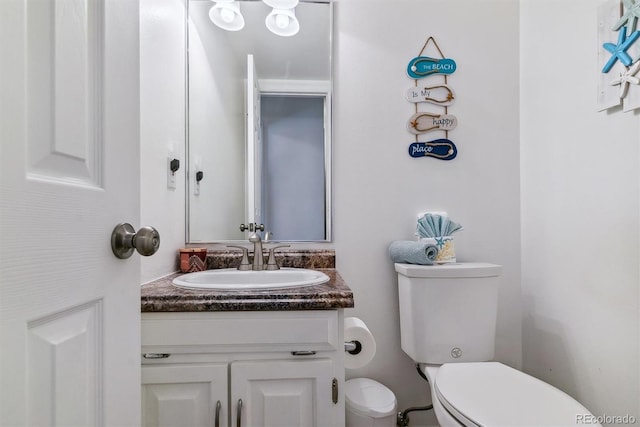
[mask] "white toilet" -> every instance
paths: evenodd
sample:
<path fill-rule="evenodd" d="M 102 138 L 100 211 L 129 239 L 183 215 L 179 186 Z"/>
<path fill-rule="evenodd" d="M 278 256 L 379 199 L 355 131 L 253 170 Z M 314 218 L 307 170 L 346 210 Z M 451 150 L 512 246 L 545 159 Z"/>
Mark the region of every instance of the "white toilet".
<path fill-rule="evenodd" d="M 393 392 L 382 384 L 372 379 L 366 378 L 355 378 L 346 381 L 345 388 L 346 427 L 392 427 L 396 426 L 396 413 L 397 405 L 396 398 Z"/>
<path fill-rule="evenodd" d="M 501 266 L 483 263 L 457 263 L 428 266 L 395 263 L 398 278 L 401 331 L 401 347 L 422 369 L 429 381 L 435 414 L 441 426 L 559 426 L 580 425 L 579 420 L 590 415 L 589 411 L 567 394 L 540 380 L 497 362 L 489 362 L 494 356 L 495 333 L 498 289 Z"/>

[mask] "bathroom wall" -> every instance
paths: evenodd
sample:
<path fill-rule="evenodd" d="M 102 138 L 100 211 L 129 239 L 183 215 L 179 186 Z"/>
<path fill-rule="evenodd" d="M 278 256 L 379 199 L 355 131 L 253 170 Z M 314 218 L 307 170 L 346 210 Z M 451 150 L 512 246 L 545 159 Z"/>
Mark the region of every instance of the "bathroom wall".
<path fill-rule="evenodd" d="M 387 252 L 390 241 L 414 238 L 416 214 L 426 210 L 445 210 L 466 228 L 455 236 L 458 260 L 494 262 L 504 266 L 500 292 L 496 358 L 515 367 L 521 366 L 519 130 L 518 2 L 510 0 L 408 0 L 391 2 L 380 0 L 336 0 L 335 6 L 334 168 L 335 244 L 338 270 L 354 292 L 356 306 L 345 314 L 361 317 L 377 339 L 377 355 L 366 368 L 348 372 L 348 376 L 370 376 L 389 386 L 398 395 L 400 410 L 430 402 L 427 383 L 417 375 L 412 360 L 401 351 L 396 276 Z M 448 137 L 458 146 L 458 157 L 450 162 L 426 158 L 412 158 L 407 154 L 408 145 L 416 139 L 405 128 L 414 108 L 403 95 L 415 83 L 406 74 L 407 62 L 418 54 L 429 36 L 433 36 L 445 54 L 457 61 L 457 71 L 447 80 L 458 96 L 449 113 L 457 116 L 459 125 Z M 433 424 L 432 414 L 411 413 L 411 426 Z M 422 137 L 423 141 L 444 137 L 440 132 Z M 425 53 L 433 56 L 438 54 L 430 47 Z M 423 82 L 442 80 L 431 76 Z"/>
<path fill-rule="evenodd" d="M 160 250 L 152 257 L 142 258 L 142 283 L 177 270 L 177 250 L 185 244 L 185 173 L 186 169 L 185 144 L 185 0 L 140 0 L 140 10 L 141 136 L 141 224 L 132 224 L 136 229 L 140 226 L 149 225 L 156 227 L 161 235 Z M 167 189 L 167 157 L 171 151 L 181 161 L 181 168 L 176 174 L 176 190 Z"/>
<path fill-rule="evenodd" d="M 601 67 L 597 63 L 597 12 L 598 0 L 521 0 L 521 157 L 523 328 L 523 369 L 560 388 L 579 400 L 596 415 L 632 415 L 640 420 L 639 287 L 639 220 L 640 139 L 638 114 L 613 110 L 606 112 L 596 112 L 597 78 Z"/>

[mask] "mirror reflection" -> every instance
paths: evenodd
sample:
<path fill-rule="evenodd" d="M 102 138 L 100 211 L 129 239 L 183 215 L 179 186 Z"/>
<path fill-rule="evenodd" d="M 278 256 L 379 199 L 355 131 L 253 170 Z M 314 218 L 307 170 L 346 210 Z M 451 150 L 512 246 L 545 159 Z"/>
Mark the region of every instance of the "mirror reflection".
<path fill-rule="evenodd" d="M 264 233 L 276 241 L 327 241 L 331 239 L 331 27 L 332 10 L 329 2 L 300 2 L 284 17 L 273 17 L 274 9 L 264 1 L 236 1 L 232 12 L 213 10 L 219 4 L 207 0 L 190 0 L 188 18 L 188 135 L 187 242 L 197 243 L 245 240 L 254 226 L 264 224 Z M 296 34 L 286 28 L 293 18 L 299 27 Z M 284 35 L 274 34 L 273 29 L 285 28 Z M 238 24 L 238 11 L 245 25 Z M 213 22 L 223 20 L 220 27 Z M 241 224 L 249 228 L 241 232 Z"/>

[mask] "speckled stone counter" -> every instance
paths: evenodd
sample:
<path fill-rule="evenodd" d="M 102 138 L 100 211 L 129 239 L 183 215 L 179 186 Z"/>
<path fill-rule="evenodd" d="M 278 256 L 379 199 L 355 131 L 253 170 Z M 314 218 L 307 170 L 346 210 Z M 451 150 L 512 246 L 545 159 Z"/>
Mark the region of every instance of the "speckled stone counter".
<path fill-rule="evenodd" d="M 307 250 L 279 250 L 275 252 L 277 262 L 280 267 L 318 269 L 326 269 L 335 268 L 335 251 L 331 250 L 305 249 Z M 206 258 L 206 269 L 235 268 L 239 265 L 241 258 L 241 250 L 221 250 L 209 251 Z M 251 245 L 245 244 L 248 249 Z"/>
<path fill-rule="evenodd" d="M 173 274 L 143 285 L 141 293 L 141 312 L 188 312 L 211 311 L 250 311 L 299 310 L 349 308 L 354 306 L 353 293 L 340 276 L 335 269 L 316 269 L 330 276 L 330 282 L 313 286 L 266 290 L 225 291 L 184 289 L 173 286 L 171 281 L 181 273 Z"/>

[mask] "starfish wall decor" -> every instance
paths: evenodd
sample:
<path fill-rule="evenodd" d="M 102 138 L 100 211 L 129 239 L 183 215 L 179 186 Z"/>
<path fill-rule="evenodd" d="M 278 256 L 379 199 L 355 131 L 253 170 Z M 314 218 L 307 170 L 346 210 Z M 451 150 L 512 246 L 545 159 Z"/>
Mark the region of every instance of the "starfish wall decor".
<path fill-rule="evenodd" d="M 640 37 L 640 31 L 634 31 L 628 38 L 626 27 L 623 27 L 619 32 L 617 44 L 609 43 L 604 43 L 603 48 L 612 54 L 611 58 L 609 60 L 605 65 L 602 71 L 604 73 L 608 73 L 616 62 L 618 60 L 626 66 L 630 66 L 633 61 L 627 51 L 632 44 Z"/>
<path fill-rule="evenodd" d="M 613 28 L 614 31 L 619 31 L 624 25 L 632 32 L 636 30 L 638 18 L 640 17 L 640 0 L 623 0 L 624 8 L 625 6 L 626 11 L 620 19 Z"/>
<path fill-rule="evenodd" d="M 623 8 L 621 17 L 620 14 L 620 2 L 616 1 L 618 12 L 617 22 L 611 27 L 611 31 L 618 31 L 617 43 L 603 43 L 602 46 L 611 55 L 602 69 L 602 73 L 609 73 L 618 61 L 622 66 L 621 71 L 617 72 L 618 76 L 609 82 L 609 86 L 619 86 L 619 100 L 626 98 L 629 92 L 630 85 L 640 85 L 640 78 L 635 76 L 640 70 L 640 54 L 633 58 L 628 51 L 640 37 L 640 31 L 637 30 L 638 18 L 640 18 L 640 0 L 622 0 Z M 625 101 L 625 107 L 627 107 L 627 101 Z M 612 7 L 616 6 L 612 2 Z"/>
<path fill-rule="evenodd" d="M 611 83 L 612 86 L 620 85 L 620 98 L 625 98 L 628 92 L 629 86 L 631 84 L 640 85 L 640 78 L 634 76 L 640 71 L 640 62 L 636 62 L 631 68 L 627 69 L 623 72 L 621 72 L 619 78 L 613 80 Z"/>

